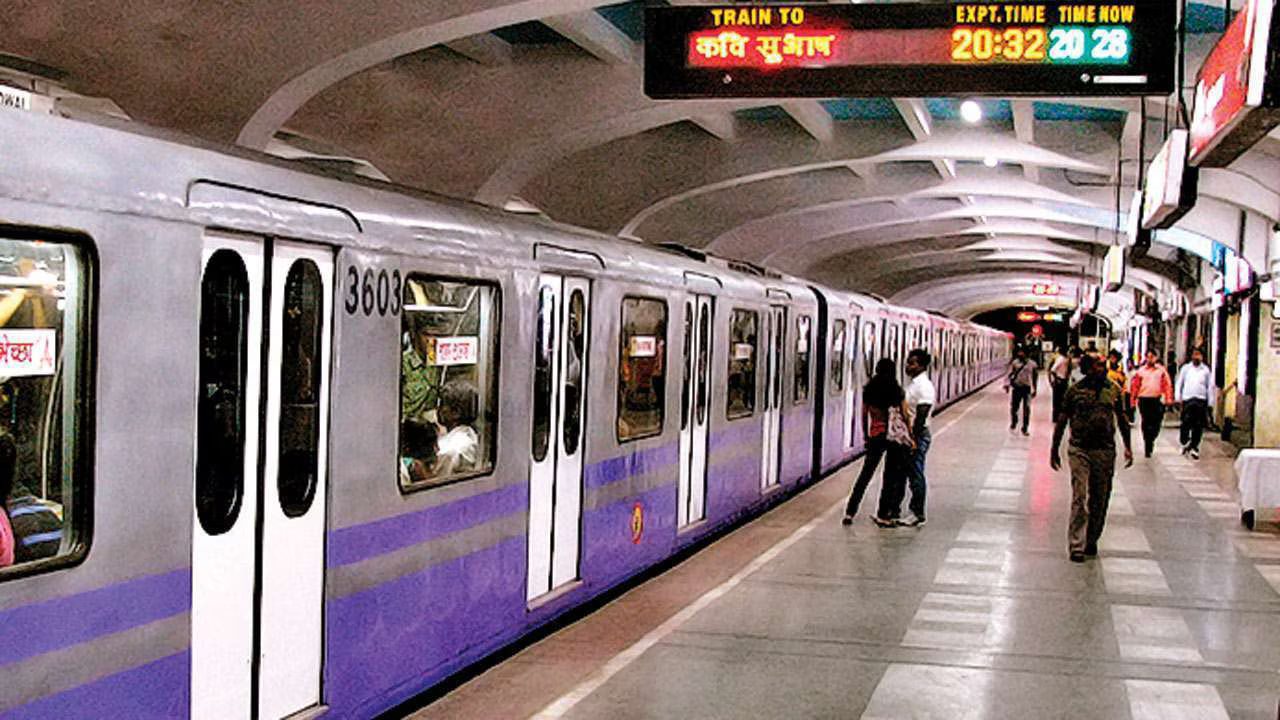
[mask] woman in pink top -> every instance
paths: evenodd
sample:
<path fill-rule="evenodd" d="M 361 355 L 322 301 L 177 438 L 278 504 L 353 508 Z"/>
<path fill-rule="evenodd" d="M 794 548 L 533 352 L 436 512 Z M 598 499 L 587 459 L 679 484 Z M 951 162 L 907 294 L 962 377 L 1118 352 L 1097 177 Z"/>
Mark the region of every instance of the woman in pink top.
<path fill-rule="evenodd" d="M 1172 382 L 1167 371 L 1158 361 L 1158 354 L 1150 349 L 1146 354 L 1145 363 L 1135 371 L 1130 381 L 1130 393 L 1132 401 L 1138 408 L 1142 417 L 1141 425 L 1144 442 L 1144 454 L 1148 459 L 1152 456 L 1155 441 L 1160 431 L 1165 407 L 1173 404 L 1173 391 Z"/>

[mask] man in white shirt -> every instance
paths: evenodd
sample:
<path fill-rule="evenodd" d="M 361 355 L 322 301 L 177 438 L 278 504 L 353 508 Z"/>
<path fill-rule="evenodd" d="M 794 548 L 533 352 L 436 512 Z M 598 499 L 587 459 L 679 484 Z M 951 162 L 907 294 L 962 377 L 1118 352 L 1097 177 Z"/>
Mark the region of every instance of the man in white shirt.
<path fill-rule="evenodd" d="M 918 348 L 909 352 L 904 368 L 907 375 L 912 378 L 906 389 L 906 401 L 913 418 L 912 431 L 916 444 L 907 464 L 907 476 L 911 494 L 909 505 L 912 517 L 898 523 L 907 526 L 923 526 L 926 521 L 925 503 L 927 492 L 927 486 L 925 472 L 926 456 L 931 443 L 931 434 L 929 428 L 929 419 L 936 401 L 936 390 L 927 372 L 931 362 L 930 355 L 926 349 Z"/>
<path fill-rule="evenodd" d="M 1052 418 L 1056 423 L 1067 390 L 1072 369 L 1072 362 L 1067 353 L 1065 346 L 1060 346 L 1049 372 L 1049 379 L 1051 387 L 1052 401 Z"/>
<path fill-rule="evenodd" d="M 1182 452 L 1198 460 L 1200 455 L 1200 447 L 1203 431 L 1206 424 L 1208 408 L 1214 397 L 1213 373 L 1204 361 L 1202 352 L 1197 349 L 1192 351 L 1191 362 L 1180 369 L 1175 386 L 1175 402 L 1182 404 L 1181 417 L 1180 439 L 1182 443 Z"/>

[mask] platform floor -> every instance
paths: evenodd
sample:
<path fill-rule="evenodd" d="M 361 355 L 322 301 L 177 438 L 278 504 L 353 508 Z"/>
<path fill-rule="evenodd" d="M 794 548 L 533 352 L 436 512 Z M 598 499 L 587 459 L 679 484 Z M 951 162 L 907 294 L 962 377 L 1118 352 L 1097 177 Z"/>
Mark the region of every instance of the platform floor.
<path fill-rule="evenodd" d="M 1165 427 L 1154 459 L 1138 457 L 1132 469 L 1119 471 L 1099 557 L 1082 565 L 1068 562 L 1065 535 L 1070 493 L 1067 472 L 1052 473 L 1046 460 L 1052 431 L 1047 391 L 1035 402 L 1031 438 L 1007 431 L 1006 395 L 991 387 L 934 418 L 935 443 L 929 458 L 929 523 L 923 528 L 878 529 L 870 521 L 878 479 L 853 527 L 840 525 L 841 508 L 859 461 L 590 616 L 527 648 L 411 716 L 415 718 L 601 718 L 993 718 L 1274 719 L 1280 691 L 1280 534 L 1247 531 L 1240 525 L 1229 458 L 1208 438 L 1201 461 L 1186 460 L 1177 452 L 1177 429 Z"/>

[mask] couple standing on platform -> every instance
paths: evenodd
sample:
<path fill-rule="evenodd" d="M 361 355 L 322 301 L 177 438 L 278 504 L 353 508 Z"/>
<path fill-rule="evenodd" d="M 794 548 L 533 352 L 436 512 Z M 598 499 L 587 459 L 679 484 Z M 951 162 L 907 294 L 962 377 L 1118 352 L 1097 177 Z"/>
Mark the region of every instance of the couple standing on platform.
<path fill-rule="evenodd" d="M 919 348 L 909 351 L 904 370 L 911 379 L 905 391 L 896 379 L 896 366 L 893 360 L 884 357 L 877 363 L 874 376 L 863 388 L 863 428 L 867 454 L 846 507 L 843 524 L 850 525 L 869 484 L 882 458 L 885 466 L 877 513 L 872 519 L 879 527 L 922 526 L 926 521 L 925 504 L 927 489 L 925 473 L 926 456 L 931 443 L 929 419 L 936 401 L 936 390 L 927 373 L 932 360 L 928 351 Z M 911 491 L 910 518 L 901 519 L 901 505 L 908 483 Z"/>

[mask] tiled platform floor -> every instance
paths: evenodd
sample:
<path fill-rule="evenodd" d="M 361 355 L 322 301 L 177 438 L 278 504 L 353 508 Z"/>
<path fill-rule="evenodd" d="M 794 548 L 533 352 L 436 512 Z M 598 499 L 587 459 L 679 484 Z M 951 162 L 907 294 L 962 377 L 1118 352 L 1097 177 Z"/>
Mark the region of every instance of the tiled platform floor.
<path fill-rule="evenodd" d="M 936 438 L 929 462 L 929 523 L 923 528 L 878 529 L 868 519 L 878 481 L 853 527 L 840 525 L 840 509 L 859 462 L 588 617 L 523 651 L 415 714 L 415 718 L 896 718 L 1109 718 L 1158 719 L 1276 718 L 1280 679 L 1280 534 L 1247 531 L 1240 525 L 1229 459 L 1209 440 L 1198 463 L 1177 452 L 1175 428 L 1165 428 L 1155 456 L 1120 471 L 1099 558 L 1078 566 L 1066 560 L 1066 518 L 1070 493 L 1067 472 L 1052 473 L 1047 461 L 1051 433 L 1047 392 L 1036 401 L 1031 438 L 1007 431 L 1005 395 L 991 387 L 934 419 Z"/>

